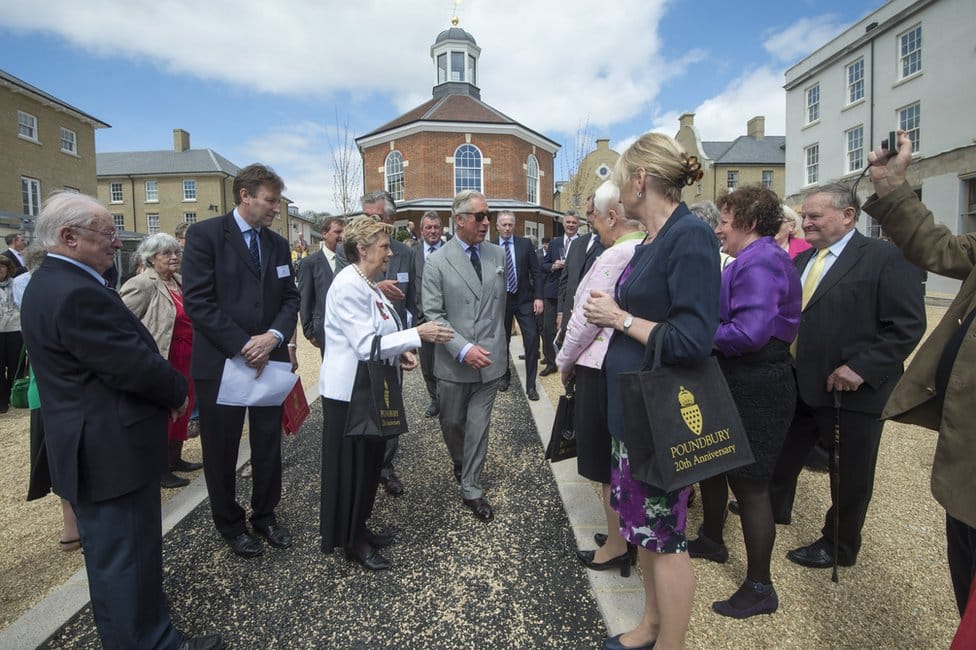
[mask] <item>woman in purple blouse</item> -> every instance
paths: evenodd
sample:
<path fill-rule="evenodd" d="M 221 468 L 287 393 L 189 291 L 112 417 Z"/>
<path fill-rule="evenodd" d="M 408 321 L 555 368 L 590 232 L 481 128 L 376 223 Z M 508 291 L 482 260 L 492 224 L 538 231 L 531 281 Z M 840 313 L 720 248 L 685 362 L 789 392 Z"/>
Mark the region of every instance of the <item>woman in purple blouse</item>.
<path fill-rule="evenodd" d="M 737 619 L 776 611 L 779 602 L 770 577 L 770 561 L 775 535 L 775 525 L 767 488 L 792 418 L 797 393 L 792 373 L 789 346 L 797 334 L 801 310 L 801 287 L 797 271 L 788 254 L 773 239 L 784 219 L 780 203 L 774 192 L 758 186 L 745 186 L 718 199 L 721 218 L 716 230 L 725 252 L 737 258 L 723 270 L 720 298 L 720 322 L 714 340 L 715 351 L 740 413 L 756 462 L 700 483 L 704 520 L 698 539 L 688 542 L 689 554 L 724 564 L 729 555 L 722 536 L 729 486 L 739 502 L 747 559 L 746 581 L 728 600 L 712 603 L 715 612 Z"/>

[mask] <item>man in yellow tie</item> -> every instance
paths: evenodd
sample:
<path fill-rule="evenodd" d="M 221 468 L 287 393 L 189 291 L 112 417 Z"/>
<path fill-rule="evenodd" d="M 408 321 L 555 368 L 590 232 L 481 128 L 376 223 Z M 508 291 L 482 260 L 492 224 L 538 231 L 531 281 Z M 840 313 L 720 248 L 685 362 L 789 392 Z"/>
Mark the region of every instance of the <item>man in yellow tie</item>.
<path fill-rule="evenodd" d="M 860 207 L 847 185 L 834 182 L 814 190 L 802 203 L 802 227 L 812 248 L 797 256 L 795 263 L 801 275 L 803 309 L 799 331 L 793 348 L 798 397 L 794 420 L 775 472 L 771 493 L 777 523 L 790 523 L 796 480 L 808 452 L 817 441 L 832 451 L 834 422 L 833 392 L 840 392 L 840 468 L 830 467 L 832 485 L 839 476 L 840 491 L 826 517 L 821 536 L 813 544 L 789 551 L 787 557 L 797 564 L 816 568 L 833 566 L 834 508 L 839 508 L 838 565 L 854 565 L 861 545 L 861 533 L 873 488 L 874 472 L 882 430 L 880 414 L 890 392 L 902 374 L 904 361 L 926 329 L 920 270 L 908 263 L 891 243 L 865 237 L 855 229 Z"/>

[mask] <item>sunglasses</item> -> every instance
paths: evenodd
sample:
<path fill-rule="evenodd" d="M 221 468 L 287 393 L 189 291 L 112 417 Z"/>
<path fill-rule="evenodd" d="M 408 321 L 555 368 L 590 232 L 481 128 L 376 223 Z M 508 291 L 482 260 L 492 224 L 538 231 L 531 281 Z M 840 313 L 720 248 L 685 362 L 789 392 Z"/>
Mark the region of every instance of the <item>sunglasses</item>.
<path fill-rule="evenodd" d="M 481 212 L 460 212 L 459 214 L 474 216 L 475 220 L 480 222 L 489 219 L 490 215 L 490 211 L 485 211 Z"/>

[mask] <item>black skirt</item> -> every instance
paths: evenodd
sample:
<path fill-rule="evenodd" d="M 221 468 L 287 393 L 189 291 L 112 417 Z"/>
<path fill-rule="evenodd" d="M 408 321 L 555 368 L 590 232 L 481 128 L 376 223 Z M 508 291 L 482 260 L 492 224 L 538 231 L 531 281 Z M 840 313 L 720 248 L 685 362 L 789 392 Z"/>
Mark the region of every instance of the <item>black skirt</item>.
<path fill-rule="evenodd" d="M 575 365 L 575 380 L 576 390 L 574 402 L 574 421 L 577 446 L 577 463 L 579 476 L 604 484 L 610 484 L 611 452 L 611 439 L 608 426 L 606 403 L 606 384 L 602 370 Z"/>
<path fill-rule="evenodd" d="M 323 413 L 320 528 L 322 553 L 331 553 L 334 549 L 351 547 L 372 513 L 385 450 L 385 440 L 354 437 L 346 437 L 344 433 L 349 402 L 322 398 Z"/>
<path fill-rule="evenodd" d="M 756 352 L 737 357 L 724 357 L 718 354 L 718 360 L 740 414 L 755 459 L 755 463 L 730 471 L 729 475 L 762 481 L 770 480 L 793 418 L 797 393 L 788 344 L 777 339 L 771 339 L 763 348 Z"/>

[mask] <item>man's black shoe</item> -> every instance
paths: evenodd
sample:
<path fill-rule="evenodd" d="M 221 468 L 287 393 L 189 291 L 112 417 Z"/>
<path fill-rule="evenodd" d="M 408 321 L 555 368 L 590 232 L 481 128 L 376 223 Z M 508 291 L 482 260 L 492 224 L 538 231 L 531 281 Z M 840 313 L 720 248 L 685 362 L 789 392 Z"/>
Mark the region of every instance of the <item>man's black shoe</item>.
<path fill-rule="evenodd" d="M 387 492 L 393 496 L 399 496 L 403 494 L 405 490 L 401 481 L 397 475 L 393 474 L 388 477 L 381 478 L 381 482 Z"/>
<path fill-rule="evenodd" d="M 293 539 L 289 531 L 285 528 L 274 523 L 264 526 L 254 526 L 254 531 L 266 539 L 271 546 L 282 549 L 290 547 L 293 543 Z"/>
<path fill-rule="evenodd" d="M 539 372 L 539 376 L 545 377 L 554 374 L 558 372 L 558 368 L 553 365 L 547 365 L 543 370 Z"/>
<path fill-rule="evenodd" d="M 535 387 L 529 387 L 526 391 L 527 398 L 532 401 L 538 401 L 540 398 L 538 393 Z"/>
<path fill-rule="evenodd" d="M 463 503 L 472 510 L 473 514 L 479 519 L 484 522 L 490 522 L 493 518 L 493 511 L 489 502 L 482 497 L 472 499 L 463 499 Z"/>
<path fill-rule="evenodd" d="M 501 380 L 498 389 L 499 391 L 504 392 L 508 390 L 510 386 L 510 379 L 508 376 L 504 376 Z"/>
<path fill-rule="evenodd" d="M 439 415 L 439 403 L 432 401 L 427 408 L 425 412 L 425 416 L 429 418 L 435 417 Z"/>
<path fill-rule="evenodd" d="M 791 561 L 802 566 L 810 568 L 829 568 L 833 567 L 834 558 L 831 551 L 826 542 L 820 540 L 807 546 L 792 550 L 787 553 L 787 558 Z M 854 562 L 846 561 L 839 559 L 838 566 L 852 566 Z"/>
<path fill-rule="evenodd" d="M 241 557 L 248 558 L 252 558 L 262 555 L 264 550 L 260 541 L 245 531 L 234 537 L 226 537 L 225 539 L 228 545 L 234 553 Z"/>

